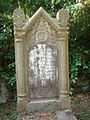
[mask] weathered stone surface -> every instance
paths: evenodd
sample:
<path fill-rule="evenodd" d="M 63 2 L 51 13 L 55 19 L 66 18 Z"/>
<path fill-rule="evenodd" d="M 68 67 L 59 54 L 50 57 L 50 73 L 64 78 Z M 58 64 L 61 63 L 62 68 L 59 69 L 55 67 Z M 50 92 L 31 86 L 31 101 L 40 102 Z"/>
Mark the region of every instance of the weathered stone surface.
<path fill-rule="evenodd" d="M 83 81 L 79 80 L 76 82 L 75 92 L 83 92 L 90 91 L 90 81 L 88 80 Z"/>
<path fill-rule="evenodd" d="M 58 78 L 57 74 L 58 70 L 57 72 L 57 51 L 56 46 L 53 45 L 40 44 L 33 46 L 29 47 L 29 54 L 28 56 L 29 60 L 28 65 L 29 63 L 28 67 L 29 66 L 28 72 L 29 76 L 28 74 L 29 85 L 28 88 L 29 86 L 29 91 L 31 91 L 30 98 L 47 98 L 59 96 L 58 91 L 58 81 L 57 76 Z"/>
<path fill-rule="evenodd" d="M 25 17 L 24 13 L 22 9 L 15 9 L 13 13 L 13 17 L 14 25 L 19 28 L 23 26 L 25 22 Z"/>
<path fill-rule="evenodd" d="M 14 11 L 13 16 L 14 26 L 15 46 L 15 50 L 16 70 L 17 90 L 17 98 L 18 104 L 23 101 L 24 101 L 24 105 L 25 107 L 25 101 L 29 100 L 36 97 L 37 98 L 43 99 L 48 98 L 54 98 L 58 97 L 59 99 L 64 100 L 65 100 L 66 104 L 63 104 L 63 100 L 60 104 L 64 106 L 61 108 L 68 108 L 70 107 L 69 103 L 69 99 L 66 100 L 66 98 L 69 98 L 69 77 L 68 56 L 68 22 L 69 16 L 68 12 L 64 9 L 62 9 L 58 12 L 57 17 L 58 18 L 52 18 L 41 6 L 38 11 L 26 22 L 25 17 L 23 10 L 17 9 Z M 54 51 L 52 50 L 50 46 L 53 46 L 54 45 L 56 50 Z M 32 49 L 30 53 L 29 48 L 31 48 L 33 47 L 36 49 Z M 57 51 L 57 55 L 53 55 L 55 51 Z M 37 49 L 38 46 L 43 49 Z M 49 89 L 48 90 L 47 83 L 49 87 Z M 47 49 L 43 48 L 46 46 Z M 33 55 L 29 54 L 32 52 Z M 52 75 L 55 73 L 57 75 Z M 34 87 L 33 86 L 33 82 L 34 84 L 35 82 Z M 20 104 L 20 106 L 23 106 L 23 105 Z M 57 66 L 56 68 L 56 64 L 57 62 Z M 46 51 L 49 50 L 49 52 Z M 37 72 L 36 73 L 36 74 L 33 73 Z M 50 59 L 48 58 L 51 57 Z M 29 60 L 32 59 L 34 60 Z"/>
<path fill-rule="evenodd" d="M 30 43 L 31 44 L 38 43 L 43 42 L 41 43 L 46 42 L 56 43 L 55 42 L 57 39 L 56 35 L 57 37 L 57 32 L 50 24 L 42 15 L 39 19 L 38 17 L 38 19 L 34 25 L 32 25 L 34 26 L 30 28 L 27 32 L 27 36 L 28 40 Z"/>
<path fill-rule="evenodd" d="M 57 114 L 57 120 L 77 120 L 71 111 L 72 110 L 64 110 L 62 111 L 58 111 Z"/>
<path fill-rule="evenodd" d="M 6 103 L 6 102 L 8 98 L 8 92 L 5 84 L 1 79 L 0 84 L 0 105 L 2 103 Z"/>
<path fill-rule="evenodd" d="M 66 27 L 68 23 L 69 18 L 69 14 L 67 10 L 63 8 L 59 10 L 57 14 L 57 18 L 59 22 L 60 26 Z"/>
<path fill-rule="evenodd" d="M 30 111 L 39 110 L 37 111 L 42 111 L 47 110 L 48 111 L 52 111 L 56 109 L 61 110 L 61 105 L 60 107 L 61 101 L 58 99 L 44 99 L 46 100 L 42 99 L 43 100 L 38 99 L 40 100 L 33 100 L 29 102 L 28 102 L 27 106 L 27 110 Z"/>

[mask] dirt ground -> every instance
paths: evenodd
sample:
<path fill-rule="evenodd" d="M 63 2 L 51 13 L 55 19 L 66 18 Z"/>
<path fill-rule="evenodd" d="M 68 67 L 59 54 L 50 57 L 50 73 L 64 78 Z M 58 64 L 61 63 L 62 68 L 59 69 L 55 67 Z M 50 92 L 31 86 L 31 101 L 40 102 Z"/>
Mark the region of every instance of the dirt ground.
<path fill-rule="evenodd" d="M 18 115 L 19 117 L 21 116 L 21 120 L 49 120 L 56 120 L 56 115 L 57 109 L 56 109 L 53 111 L 43 111 L 39 112 L 38 110 L 32 111 L 31 112 L 23 111 L 17 112 L 16 109 L 16 102 L 12 102 L 10 99 L 6 104 L 1 104 L 0 107 L 0 120 L 15 120 L 17 119 L 20 120 L 20 119 L 19 119 L 17 118 Z M 90 93 L 85 93 L 83 94 L 78 94 L 71 96 L 71 108 L 74 115 L 76 116 L 77 120 L 90 120 Z"/>

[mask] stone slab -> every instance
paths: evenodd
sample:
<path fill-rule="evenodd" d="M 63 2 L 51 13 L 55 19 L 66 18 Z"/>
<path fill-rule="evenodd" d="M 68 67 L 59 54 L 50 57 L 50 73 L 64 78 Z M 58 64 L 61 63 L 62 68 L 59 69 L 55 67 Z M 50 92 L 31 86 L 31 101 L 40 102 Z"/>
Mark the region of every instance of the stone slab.
<path fill-rule="evenodd" d="M 6 102 L 8 98 L 8 91 L 4 82 L 2 80 L 0 83 L 0 104 L 6 103 Z"/>
<path fill-rule="evenodd" d="M 40 100 L 34 100 L 27 103 L 27 110 L 29 111 L 33 110 L 32 111 L 36 110 L 41 111 L 45 110 L 50 111 L 54 110 L 55 108 L 59 110 L 61 110 L 61 106 L 60 105 L 61 101 L 57 99 L 48 99 L 50 100 L 46 99 L 42 100 L 44 99 Z"/>
<path fill-rule="evenodd" d="M 67 109 L 68 110 L 58 111 L 57 114 L 57 120 L 77 120 L 75 116 L 73 114 L 71 110 Z"/>

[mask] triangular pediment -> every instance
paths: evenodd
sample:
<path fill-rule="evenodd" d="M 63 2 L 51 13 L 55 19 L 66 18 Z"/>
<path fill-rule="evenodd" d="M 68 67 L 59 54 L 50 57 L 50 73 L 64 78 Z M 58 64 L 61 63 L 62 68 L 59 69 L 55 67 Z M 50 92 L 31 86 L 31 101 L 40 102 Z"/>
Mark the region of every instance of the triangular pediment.
<path fill-rule="evenodd" d="M 59 27 L 58 29 L 58 23 L 57 19 L 53 18 L 41 7 L 37 10 L 37 11 L 26 23 L 24 27 L 25 32 L 26 31 L 34 25 L 34 23 L 36 23 L 38 19 L 42 16 L 47 22 L 48 20 L 48 22 L 54 29 L 58 31 Z"/>

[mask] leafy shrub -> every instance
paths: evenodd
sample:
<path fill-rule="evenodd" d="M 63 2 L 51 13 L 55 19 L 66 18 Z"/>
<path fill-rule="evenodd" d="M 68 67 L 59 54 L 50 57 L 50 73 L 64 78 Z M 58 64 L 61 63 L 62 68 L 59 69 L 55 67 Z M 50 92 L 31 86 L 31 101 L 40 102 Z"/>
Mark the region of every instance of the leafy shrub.
<path fill-rule="evenodd" d="M 68 7 L 70 14 L 70 21 L 69 25 L 70 27 L 69 31 L 70 29 L 69 42 L 69 55 L 70 71 L 70 86 L 71 84 L 70 89 L 71 94 L 73 89 L 73 88 L 75 85 L 77 79 L 84 80 L 89 80 L 90 67 L 89 54 L 90 56 L 89 41 L 89 36 L 90 38 L 89 32 L 90 26 L 89 22 L 90 20 L 90 16 L 88 12 L 89 12 L 87 8 L 83 11 L 81 7 L 77 5 L 73 5 Z"/>

